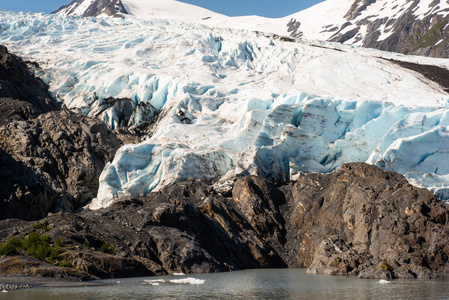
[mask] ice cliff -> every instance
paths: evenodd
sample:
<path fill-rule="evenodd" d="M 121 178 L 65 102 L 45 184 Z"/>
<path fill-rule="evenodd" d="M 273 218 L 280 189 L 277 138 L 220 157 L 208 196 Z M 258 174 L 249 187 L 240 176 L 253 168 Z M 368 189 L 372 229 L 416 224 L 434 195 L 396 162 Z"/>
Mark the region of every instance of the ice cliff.
<path fill-rule="evenodd" d="M 254 174 L 280 182 L 289 179 L 299 172 L 330 172 L 346 162 L 362 161 L 404 174 L 414 183 L 428 188 L 444 199 L 449 198 L 449 146 L 448 95 L 439 86 L 415 72 L 397 66 L 387 59 L 404 60 L 449 68 L 447 60 L 414 57 L 322 42 L 283 42 L 278 37 L 238 30 L 213 28 L 178 21 L 67 17 L 0 12 L 0 42 L 19 54 L 39 63 L 39 76 L 50 85 L 51 92 L 69 108 L 102 119 L 112 130 L 124 126 L 138 126 L 144 122 L 155 122 L 152 132 L 143 143 L 123 146 L 101 174 L 98 196 L 92 208 L 107 206 L 117 196 L 145 194 L 170 183 L 191 177 L 216 181 L 217 189 L 227 189 L 236 175 Z M 124 124 L 123 111 L 129 111 Z"/>

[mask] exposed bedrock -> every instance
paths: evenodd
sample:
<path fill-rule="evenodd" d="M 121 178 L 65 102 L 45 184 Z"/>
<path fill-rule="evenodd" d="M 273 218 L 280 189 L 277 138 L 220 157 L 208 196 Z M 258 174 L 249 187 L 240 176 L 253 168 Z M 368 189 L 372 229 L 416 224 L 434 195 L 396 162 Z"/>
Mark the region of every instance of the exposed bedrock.
<path fill-rule="evenodd" d="M 414 277 L 425 278 L 434 276 L 434 272 L 442 272 L 446 271 L 449 251 L 448 244 L 448 209 L 446 204 L 437 200 L 433 194 L 428 191 L 411 186 L 404 177 L 396 173 L 383 171 L 375 167 L 360 163 L 343 165 L 340 170 L 328 175 L 310 174 L 300 177 L 298 181 L 282 189 L 287 193 L 292 193 L 287 197 L 292 212 L 287 226 L 289 243 L 296 243 L 296 259 L 299 264 L 308 267 L 308 271 L 312 273 L 337 274 L 351 274 L 366 278 L 395 278 Z"/>
<path fill-rule="evenodd" d="M 308 174 L 300 176 L 297 181 L 278 187 L 264 179 L 252 176 L 237 179 L 231 195 L 224 196 L 216 193 L 210 183 L 194 179 L 166 186 L 161 190 L 147 195 L 120 199 L 109 207 L 93 211 L 87 210 L 77 214 L 59 213 L 45 219 L 51 241 L 61 236 L 66 248 L 60 259 L 71 263 L 75 269 L 103 278 L 112 277 L 159 274 L 178 272 L 189 273 L 213 272 L 265 267 L 307 267 L 309 272 L 337 275 L 357 275 L 362 278 L 430 278 L 441 272 L 447 272 L 449 232 L 448 223 L 449 211 L 446 204 L 438 200 L 429 191 L 410 186 L 402 175 L 362 163 L 345 164 L 337 171 L 330 174 Z M 31 230 L 31 223 L 15 220 L 0 221 L 0 237 L 4 240 L 11 234 L 26 236 Z M 110 246 L 110 253 L 100 253 L 105 244 Z M 126 258 L 126 263 L 117 263 Z"/>
<path fill-rule="evenodd" d="M 58 104 L 50 95 L 47 87 L 44 82 L 33 75 L 24 61 L 16 55 L 9 53 L 6 47 L 0 45 L 0 126 L 16 120 L 26 120 L 37 116 L 42 113 L 50 111 L 58 110 Z"/>
<path fill-rule="evenodd" d="M 49 211 L 59 206 L 65 210 L 72 211 L 82 207 L 95 196 L 98 188 L 98 178 L 106 163 L 112 159 L 114 154 L 121 144 L 114 134 L 100 121 L 65 111 L 59 111 L 41 115 L 33 120 L 13 122 L 0 129 L 0 143 L 10 161 L 19 165 L 31 174 L 36 174 L 41 184 L 36 186 L 36 190 L 44 189 L 46 196 L 42 195 L 39 201 L 30 196 L 29 201 L 25 200 L 29 189 L 28 180 L 30 176 L 24 176 L 24 181 L 19 178 L 10 184 L 10 188 L 4 191 L 3 205 L 8 207 L 0 210 L 0 218 L 13 217 L 31 220 L 45 217 Z M 11 209 L 17 210 L 21 203 L 26 206 L 31 206 L 34 201 L 35 209 L 29 212 L 27 216 L 23 215 L 19 211 L 12 213 Z M 14 172 L 13 168 L 8 172 Z M 37 192 L 40 196 L 43 192 Z M 23 212 L 27 214 L 27 208 Z"/>
<path fill-rule="evenodd" d="M 97 195 L 99 176 L 106 163 L 111 161 L 116 151 L 122 144 L 113 133 L 109 131 L 103 122 L 78 114 L 59 110 L 59 104 L 51 97 L 45 84 L 34 76 L 22 59 L 8 52 L 5 47 L 0 46 L 0 178 L 1 182 L 0 197 L 0 219 L 11 218 L 18 218 L 26 220 L 35 220 L 43 218 L 51 211 L 58 209 L 73 211 L 83 206 Z"/>

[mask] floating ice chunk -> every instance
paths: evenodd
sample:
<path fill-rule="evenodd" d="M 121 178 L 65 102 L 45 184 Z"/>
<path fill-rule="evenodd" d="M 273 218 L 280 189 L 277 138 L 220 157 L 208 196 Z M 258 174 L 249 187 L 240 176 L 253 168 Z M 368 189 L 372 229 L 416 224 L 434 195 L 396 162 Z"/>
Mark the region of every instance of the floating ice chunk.
<path fill-rule="evenodd" d="M 390 284 L 391 282 L 387 280 L 380 279 L 378 283 L 381 284 Z"/>
<path fill-rule="evenodd" d="M 188 277 L 190 278 L 178 279 L 174 279 L 169 281 L 169 282 L 177 284 L 187 284 L 196 285 L 200 285 L 205 283 L 205 280 Z"/>

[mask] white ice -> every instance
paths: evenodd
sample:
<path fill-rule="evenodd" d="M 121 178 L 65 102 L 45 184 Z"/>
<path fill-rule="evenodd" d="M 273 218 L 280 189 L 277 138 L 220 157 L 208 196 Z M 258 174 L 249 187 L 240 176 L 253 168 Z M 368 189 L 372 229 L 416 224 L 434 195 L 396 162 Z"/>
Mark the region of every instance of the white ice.
<path fill-rule="evenodd" d="M 205 283 L 205 280 L 193 278 L 192 277 L 188 277 L 188 278 L 181 279 L 177 279 L 169 280 L 170 283 L 181 284 L 182 284 L 201 285 Z"/>

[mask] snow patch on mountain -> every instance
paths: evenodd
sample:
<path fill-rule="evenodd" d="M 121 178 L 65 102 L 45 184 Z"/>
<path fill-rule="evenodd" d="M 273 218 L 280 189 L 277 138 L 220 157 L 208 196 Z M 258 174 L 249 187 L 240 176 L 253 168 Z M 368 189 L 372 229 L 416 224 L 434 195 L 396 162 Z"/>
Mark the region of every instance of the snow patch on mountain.
<path fill-rule="evenodd" d="M 194 22 L 205 21 L 214 18 L 218 18 L 223 19 L 228 17 L 200 7 L 182 2 L 171 0 L 159 1 L 161 0 L 121 0 L 124 6 L 129 13 L 137 18 L 146 19 L 175 19 L 185 21 Z"/>
<path fill-rule="evenodd" d="M 449 67 L 447 60 L 407 56 L 325 42 L 283 42 L 274 36 L 239 30 L 215 28 L 173 20 L 152 20 L 68 17 L 20 14 L 1 12 L 0 42 L 18 54 L 39 63 L 42 71 L 39 75 L 50 85 L 50 90 L 71 109 L 102 119 L 113 129 L 124 126 L 124 111 L 129 111 L 127 126 L 138 126 L 145 121 L 157 121 L 152 132 L 142 144 L 123 146 L 101 175 L 98 197 L 92 204 L 93 208 L 108 206 L 116 197 L 150 192 L 172 182 L 191 177 L 217 181 L 217 189 L 227 189 L 235 175 L 255 174 L 277 181 L 287 180 L 299 172 L 330 172 L 346 162 L 364 161 L 405 174 L 416 183 L 433 189 L 444 196 L 448 186 L 445 181 L 449 171 L 442 163 L 448 160 L 448 125 L 449 96 L 440 87 L 417 73 L 390 63 L 389 58 Z"/>

